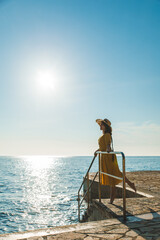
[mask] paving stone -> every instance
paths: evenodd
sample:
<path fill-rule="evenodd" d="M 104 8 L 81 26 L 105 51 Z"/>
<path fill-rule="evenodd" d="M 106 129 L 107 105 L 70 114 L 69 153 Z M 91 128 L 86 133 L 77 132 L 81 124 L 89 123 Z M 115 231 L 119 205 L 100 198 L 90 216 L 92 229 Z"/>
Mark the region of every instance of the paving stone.
<path fill-rule="evenodd" d="M 158 239 L 159 235 L 158 233 L 154 233 L 146 232 L 146 233 L 142 235 L 145 237 L 157 237 Z"/>
<path fill-rule="evenodd" d="M 43 237 L 33 237 L 31 238 L 29 239 L 31 240 L 43 240 Z M 23 238 L 23 240 L 24 240 L 24 239 Z"/>
<path fill-rule="evenodd" d="M 125 229 L 114 229 L 106 232 L 109 233 L 116 233 L 119 234 L 117 233 L 122 234 L 126 233 L 127 229 L 123 228 Z"/>
<path fill-rule="evenodd" d="M 130 230 L 130 231 L 126 233 L 126 236 L 134 237 L 138 235 L 140 233 L 132 230 Z"/>
<path fill-rule="evenodd" d="M 142 233 L 146 233 L 149 229 L 151 232 L 152 228 L 148 227 L 141 227 L 140 230 Z"/>
<path fill-rule="evenodd" d="M 88 234 L 91 233 L 97 233 L 97 232 L 99 233 L 102 232 L 100 233 L 105 232 L 103 233 L 110 231 L 111 230 L 119 227 L 119 225 L 104 226 L 98 225 L 97 224 L 96 228 L 89 229 L 77 231 L 75 232 Z"/>
<path fill-rule="evenodd" d="M 121 237 L 123 236 L 120 234 L 96 234 L 93 236 L 106 239 L 111 240 L 116 240 L 120 238 Z"/>
<path fill-rule="evenodd" d="M 146 240 L 146 238 L 141 237 L 143 236 L 139 236 L 135 239 L 138 240 Z"/>
<path fill-rule="evenodd" d="M 87 236 L 87 237 L 83 239 L 87 240 L 99 240 L 99 238 Z"/>
<path fill-rule="evenodd" d="M 119 239 L 123 240 L 132 240 L 134 238 L 128 237 L 123 237 Z"/>
<path fill-rule="evenodd" d="M 75 239 L 80 240 L 85 238 L 87 236 L 84 234 L 80 234 L 72 232 L 68 232 L 70 233 L 60 234 L 58 234 L 54 236 L 51 236 L 47 237 L 47 240 L 59 239 L 74 240 Z"/>

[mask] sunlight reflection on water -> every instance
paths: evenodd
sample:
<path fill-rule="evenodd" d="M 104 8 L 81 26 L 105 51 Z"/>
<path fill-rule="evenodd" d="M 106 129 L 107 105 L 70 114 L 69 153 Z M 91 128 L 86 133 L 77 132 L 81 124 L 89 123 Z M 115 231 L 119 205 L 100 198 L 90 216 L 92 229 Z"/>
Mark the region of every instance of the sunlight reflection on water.
<path fill-rule="evenodd" d="M 55 218 L 56 212 L 55 204 L 57 203 L 57 197 L 59 202 L 60 197 L 55 194 L 53 194 L 55 191 L 55 183 L 53 182 L 57 182 L 55 178 L 56 178 L 56 172 L 58 171 L 58 167 L 61 165 L 59 159 L 51 157 L 41 156 L 32 156 L 23 159 L 26 165 L 26 176 L 24 188 L 25 189 L 23 198 L 28 204 L 27 209 L 27 213 L 24 218 L 30 218 L 27 220 L 32 220 L 32 224 L 38 224 L 39 226 L 46 225 L 48 222 L 48 215 L 51 215 L 51 219 Z M 54 221 L 52 220 L 52 224 L 54 225 Z M 53 210 L 54 212 L 54 218 L 53 217 Z"/>
<path fill-rule="evenodd" d="M 0 233 L 20 231 L 47 227 L 68 224 L 77 222 L 77 204 L 76 197 L 79 184 L 77 181 L 76 171 L 80 158 L 63 157 L 43 156 L 26 156 L 18 158 L 10 157 L 0 157 L 1 168 L 0 185 L 2 181 L 4 187 L 2 193 L 2 199 L 0 207 L 0 219 L 2 223 L 2 228 Z M 84 170 L 82 165 L 81 175 L 78 179 L 81 181 Z M 83 165 L 86 165 L 85 161 Z"/>

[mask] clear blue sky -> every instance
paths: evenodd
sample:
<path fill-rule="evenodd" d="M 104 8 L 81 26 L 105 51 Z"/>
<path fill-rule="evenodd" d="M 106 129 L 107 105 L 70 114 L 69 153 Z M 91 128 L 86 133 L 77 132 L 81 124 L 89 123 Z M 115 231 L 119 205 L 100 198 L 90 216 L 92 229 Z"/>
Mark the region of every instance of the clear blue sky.
<path fill-rule="evenodd" d="M 0 155 L 38 154 L 59 155 L 92 155 L 97 146 L 97 140 L 101 133 L 98 126 L 95 122 L 95 118 L 108 118 L 112 122 L 115 150 L 122 150 L 128 155 L 160 155 L 160 1 L 155 0 L 46 0 L 2 0 L 0 4 L 0 114 Z"/>

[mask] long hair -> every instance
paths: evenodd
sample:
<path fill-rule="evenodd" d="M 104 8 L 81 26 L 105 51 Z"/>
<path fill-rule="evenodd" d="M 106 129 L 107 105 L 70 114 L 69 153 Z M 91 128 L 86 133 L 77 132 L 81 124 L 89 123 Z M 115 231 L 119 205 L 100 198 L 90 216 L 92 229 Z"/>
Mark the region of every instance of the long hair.
<path fill-rule="evenodd" d="M 103 122 L 103 123 L 105 127 L 105 133 L 110 133 L 108 134 L 112 135 L 112 131 L 111 127 Z"/>
<path fill-rule="evenodd" d="M 112 132 L 112 128 L 108 125 L 103 122 L 103 123 L 105 127 L 105 133 L 109 133 L 111 137 L 111 148 L 113 152 L 114 150 L 113 143 Z M 114 161 L 114 155 L 112 158 L 112 161 Z"/>

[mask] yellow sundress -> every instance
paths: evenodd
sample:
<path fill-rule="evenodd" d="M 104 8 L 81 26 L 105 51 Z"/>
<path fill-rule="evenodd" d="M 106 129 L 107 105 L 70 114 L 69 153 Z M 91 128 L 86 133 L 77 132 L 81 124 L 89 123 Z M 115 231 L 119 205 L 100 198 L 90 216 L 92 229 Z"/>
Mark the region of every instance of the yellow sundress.
<path fill-rule="evenodd" d="M 101 171 L 113 175 L 120 177 L 122 177 L 122 173 L 119 169 L 118 163 L 117 162 L 117 158 L 115 153 L 113 158 L 113 154 L 108 155 L 104 154 L 102 155 L 101 156 Z M 98 139 L 99 149 L 101 151 L 106 151 L 107 149 L 107 145 L 109 144 L 110 146 L 111 142 L 111 135 L 108 133 L 107 133 L 103 135 Z M 120 183 L 123 180 L 116 179 L 103 174 L 101 174 L 101 184 L 106 185 L 114 186 Z"/>

